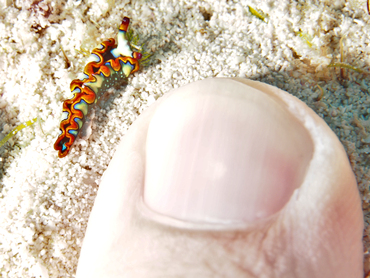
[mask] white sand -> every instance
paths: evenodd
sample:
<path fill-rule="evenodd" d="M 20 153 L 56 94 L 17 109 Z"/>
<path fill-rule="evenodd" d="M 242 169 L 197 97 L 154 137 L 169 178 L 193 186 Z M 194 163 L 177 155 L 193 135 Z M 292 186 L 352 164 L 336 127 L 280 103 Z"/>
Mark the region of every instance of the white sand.
<path fill-rule="evenodd" d="M 346 70 L 345 81 L 339 82 L 339 69 L 327 68 L 328 64 L 340 61 L 339 40 L 344 36 L 344 62 L 368 71 L 370 60 L 370 24 L 365 1 L 313 1 L 302 5 L 290 0 L 269 1 L 203 1 L 121 1 L 115 0 L 65 1 L 44 1 L 33 5 L 31 0 L 0 0 L 0 139 L 22 122 L 37 117 L 42 118 L 41 129 L 38 123 L 21 131 L 0 149 L 0 277 L 73 277 L 88 219 L 102 174 L 108 165 L 117 145 L 133 121 L 155 100 L 170 90 L 196 80 L 217 76 L 245 77 L 275 85 L 300 98 L 326 120 L 345 146 L 358 180 L 366 214 L 369 210 L 370 96 L 368 75 Z M 77 52 L 81 47 L 90 51 L 104 39 L 116 36 L 118 27 L 124 15 L 131 18 L 131 25 L 153 55 L 148 66 L 128 78 L 128 84 L 120 87 L 103 109 L 97 109 L 92 135 L 87 141 L 81 141 L 65 159 L 59 159 L 53 146 L 58 134 L 62 103 L 69 95 L 69 84 L 83 68 L 85 57 Z M 250 14 L 247 5 L 263 10 L 269 16 L 267 24 Z M 66 69 L 61 47 L 65 50 L 72 66 Z M 325 90 L 322 101 L 314 102 L 319 93 L 318 84 Z M 299 30 L 312 41 L 312 48 L 298 35 Z M 365 248 L 370 251 L 370 243 L 366 238 Z M 370 233 L 366 216 L 366 236 Z M 369 258 L 365 255 L 367 271 Z"/>

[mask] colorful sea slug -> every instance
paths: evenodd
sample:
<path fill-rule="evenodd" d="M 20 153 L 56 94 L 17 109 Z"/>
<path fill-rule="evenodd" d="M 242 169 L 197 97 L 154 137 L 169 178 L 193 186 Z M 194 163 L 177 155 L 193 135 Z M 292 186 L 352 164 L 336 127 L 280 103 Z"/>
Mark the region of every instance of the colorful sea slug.
<path fill-rule="evenodd" d="M 55 150 L 59 151 L 58 155 L 60 158 L 64 157 L 68 154 L 82 127 L 85 122 L 86 117 L 94 106 L 102 96 L 109 88 L 122 81 L 122 79 L 139 70 L 139 61 L 142 57 L 142 54 L 131 50 L 130 43 L 128 39 L 127 32 L 130 20 L 129 18 L 124 17 L 117 36 L 118 40 L 117 45 L 113 37 L 101 43 L 97 48 L 93 49 L 82 74 L 76 79 L 71 82 L 70 87 L 73 96 L 69 99 L 65 100 L 63 104 L 63 111 L 60 126 L 60 133 L 54 145 Z"/>

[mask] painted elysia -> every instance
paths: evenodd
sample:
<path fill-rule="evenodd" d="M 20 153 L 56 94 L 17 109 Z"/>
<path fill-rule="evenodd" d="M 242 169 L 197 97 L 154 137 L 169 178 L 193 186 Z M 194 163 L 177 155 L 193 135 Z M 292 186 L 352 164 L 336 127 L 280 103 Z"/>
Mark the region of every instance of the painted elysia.
<path fill-rule="evenodd" d="M 129 18 L 125 17 L 122 22 L 119 28 L 117 45 L 113 38 L 106 40 L 93 50 L 84 69 L 83 73 L 79 75 L 78 79 L 73 80 L 70 85 L 71 91 L 73 95 L 72 98 L 65 100 L 63 104 L 63 111 L 60 126 L 60 133 L 54 145 L 55 150 L 59 151 L 58 156 L 61 158 L 68 154 L 84 123 L 87 115 L 105 91 L 126 77 L 130 74 L 139 70 L 139 61 L 142 57 L 142 53 L 132 51 L 127 37 L 127 32 L 130 20 Z"/>

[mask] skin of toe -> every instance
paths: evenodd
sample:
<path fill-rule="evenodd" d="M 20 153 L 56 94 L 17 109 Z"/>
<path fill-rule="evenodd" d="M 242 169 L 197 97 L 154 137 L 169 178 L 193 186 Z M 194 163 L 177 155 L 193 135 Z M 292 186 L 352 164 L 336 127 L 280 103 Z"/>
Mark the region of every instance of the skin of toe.
<path fill-rule="evenodd" d="M 316 169 L 318 176 L 310 176 L 293 195 L 281 211 L 264 221 L 250 225 L 244 229 L 234 230 L 214 230 L 190 229 L 168 226 L 153 220 L 142 213 L 142 193 L 145 180 L 145 150 L 148 127 L 151 119 L 162 103 L 171 97 L 176 97 L 176 93 L 169 93 L 142 114 L 124 137 L 103 177 L 90 218 L 78 266 L 77 277 L 363 277 L 362 253 L 362 240 L 363 220 L 359 195 L 356 185 L 356 181 L 343 148 L 333 133 L 328 138 L 334 143 L 325 169 Z M 260 89 L 266 85 L 252 82 L 248 84 Z M 312 112 L 312 117 L 322 126 L 323 121 Z M 330 133 L 330 128 L 323 124 L 323 132 Z M 280 91 L 271 93 L 275 97 L 280 97 Z M 292 100 L 290 95 L 288 102 Z"/>

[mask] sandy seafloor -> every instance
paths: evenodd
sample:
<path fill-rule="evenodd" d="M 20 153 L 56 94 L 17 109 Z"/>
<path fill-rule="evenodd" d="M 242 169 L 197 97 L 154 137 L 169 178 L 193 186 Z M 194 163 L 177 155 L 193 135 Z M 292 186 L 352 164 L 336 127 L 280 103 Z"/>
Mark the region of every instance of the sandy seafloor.
<path fill-rule="evenodd" d="M 321 116 L 335 132 L 345 147 L 356 175 L 362 198 L 366 225 L 364 240 L 365 272 L 369 272 L 369 201 L 370 171 L 369 167 L 370 139 L 370 82 L 368 73 L 370 65 L 370 20 L 365 1 L 296 1 L 282 0 L 260 1 L 256 0 L 236 1 L 217 0 L 199 1 L 96 0 L 84 1 L 0 0 L 0 139 L 21 123 L 36 117 L 40 119 L 37 123 L 22 130 L 0 149 L 0 277 L 74 277 L 84 233 L 101 177 L 122 137 L 132 123 L 150 104 L 173 88 L 209 77 L 244 77 L 274 85 L 298 97 Z M 86 58 L 81 49 L 90 51 L 104 39 L 116 36 L 118 27 L 124 15 L 131 18 L 131 26 L 152 55 L 147 66 L 129 77 L 126 83 L 113 90 L 109 100 L 97 110 L 90 137 L 77 143 L 68 157 L 59 160 L 53 146 L 59 131 L 59 122 L 63 100 L 69 96 L 69 84 L 83 68 Z M 364 74 L 348 69 L 341 77 L 339 68 L 327 68 L 330 63 L 340 62 L 340 40 L 343 36 L 343 62 L 362 70 Z M 265 22 L 252 15 L 247 5 L 261 10 L 268 16 Z M 323 87 L 324 97 L 317 102 L 320 91 L 317 85 Z M 61 49 L 63 48 L 70 63 L 68 68 Z"/>

